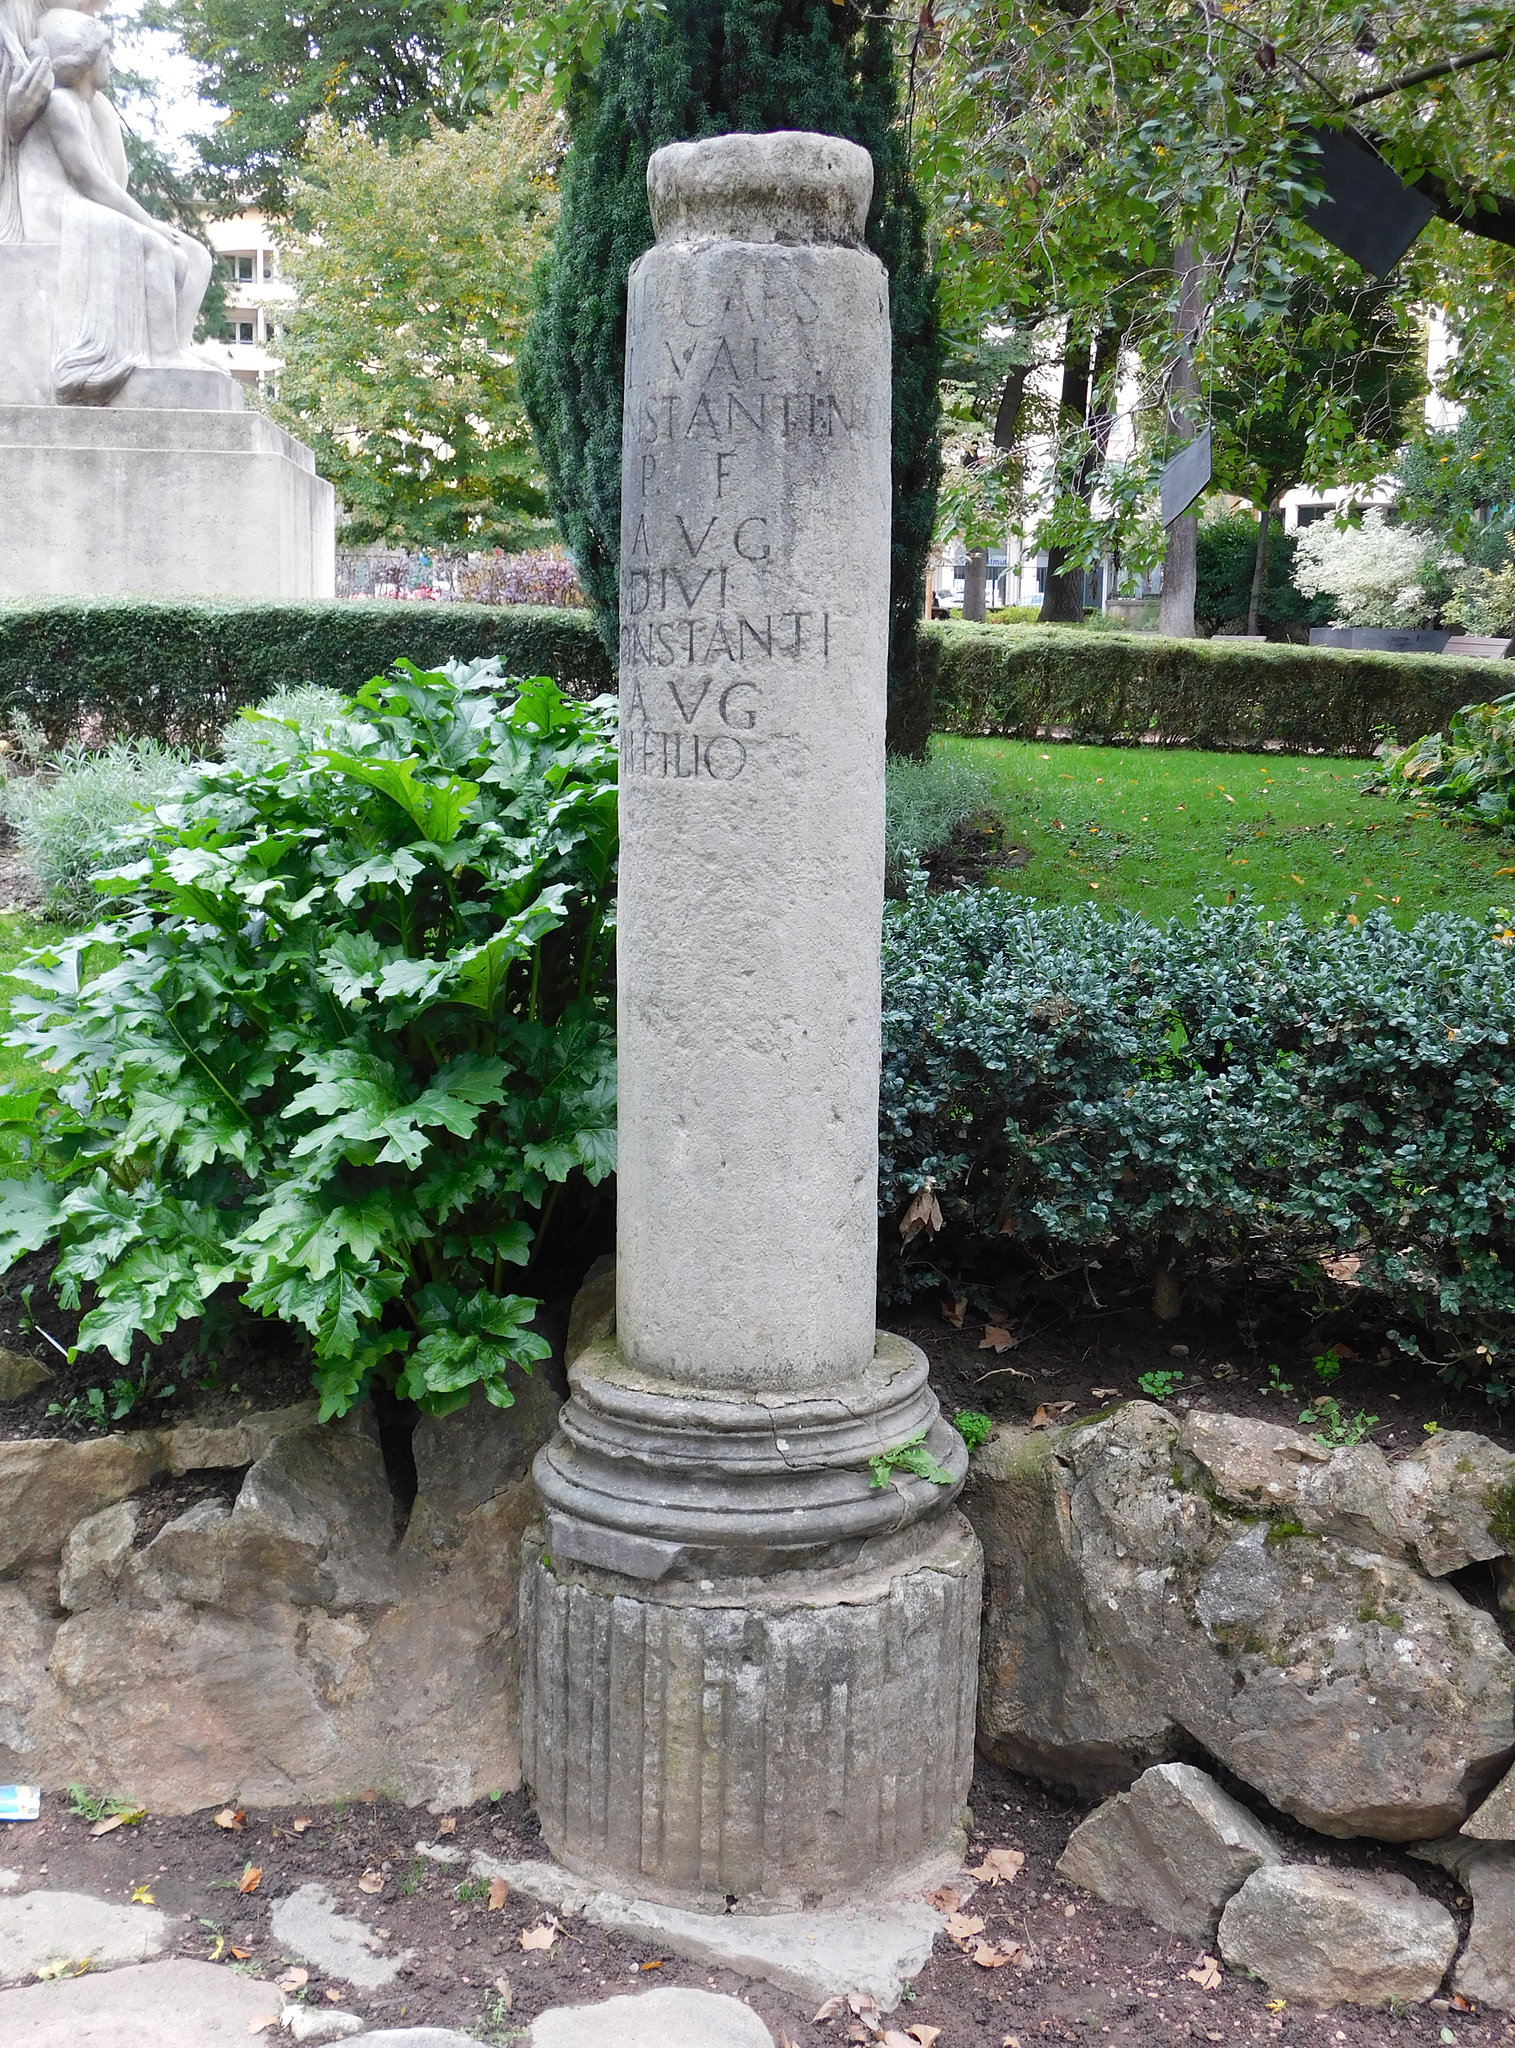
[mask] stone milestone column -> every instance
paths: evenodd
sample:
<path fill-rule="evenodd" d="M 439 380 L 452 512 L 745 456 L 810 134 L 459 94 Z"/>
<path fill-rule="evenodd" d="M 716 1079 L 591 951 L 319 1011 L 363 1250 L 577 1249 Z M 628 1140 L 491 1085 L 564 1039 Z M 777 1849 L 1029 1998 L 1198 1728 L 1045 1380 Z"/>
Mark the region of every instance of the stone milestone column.
<path fill-rule="evenodd" d="M 548 1845 L 565 1864 L 616 1889 L 695 1905 L 776 1907 L 874 1884 L 951 1840 L 971 1773 L 980 1558 L 953 1501 L 967 1465 L 961 1439 L 940 1418 L 920 1351 L 874 1329 L 886 672 L 890 554 L 890 340 L 886 272 L 862 244 L 873 174 L 867 152 L 837 138 L 784 132 L 671 145 L 652 156 L 647 181 L 658 242 L 631 270 L 626 358 L 621 593 L 621 854 L 618 949 L 620 1100 L 616 1331 L 571 1362 L 572 1399 L 535 1469 L 547 1525 L 527 1541 L 523 1578 L 523 1751 Z M 870 1468 L 870 1459 L 916 1438 L 939 1476 Z"/>

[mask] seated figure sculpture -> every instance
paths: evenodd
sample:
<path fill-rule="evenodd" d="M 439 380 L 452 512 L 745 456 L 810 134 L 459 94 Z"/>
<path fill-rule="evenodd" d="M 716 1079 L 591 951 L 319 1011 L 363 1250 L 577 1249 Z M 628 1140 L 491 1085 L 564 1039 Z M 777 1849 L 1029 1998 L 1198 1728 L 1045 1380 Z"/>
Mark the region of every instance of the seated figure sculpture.
<path fill-rule="evenodd" d="M 191 350 L 194 324 L 210 278 L 211 256 L 202 245 L 147 213 L 128 192 L 119 120 L 105 93 L 110 79 L 109 36 L 90 5 L 53 7 L 28 20 L 32 0 L 0 0 L 0 92 L 4 105 L 4 145 L 0 157 L 0 239 L 59 250 L 52 341 L 53 389 L 59 404 L 109 404 L 136 368 L 208 368 Z M 33 31 L 28 49 L 21 42 L 27 27 Z"/>

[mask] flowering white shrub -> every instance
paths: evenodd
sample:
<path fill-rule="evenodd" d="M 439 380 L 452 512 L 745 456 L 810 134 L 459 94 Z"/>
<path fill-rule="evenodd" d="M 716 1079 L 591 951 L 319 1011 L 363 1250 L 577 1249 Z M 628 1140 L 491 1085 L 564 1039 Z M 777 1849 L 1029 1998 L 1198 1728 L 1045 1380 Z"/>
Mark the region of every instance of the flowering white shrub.
<path fill-rule="evenodd" d="M 1415 627 L 1427 621 L 1434 607 L 1423 580 L 1436 559 L 1436 542 L 1402 527 L 1387 527 L 1381 510 L 1366 512 L 1360 525 L 1338 529 L 1332 520 L 1321 520 L 1299 532 L 1292 570 L 1295 586 L 1306 598 L 1326 594 L 1336 600 L 1339 613 L 1333 624 L 1378 627 Z"/>

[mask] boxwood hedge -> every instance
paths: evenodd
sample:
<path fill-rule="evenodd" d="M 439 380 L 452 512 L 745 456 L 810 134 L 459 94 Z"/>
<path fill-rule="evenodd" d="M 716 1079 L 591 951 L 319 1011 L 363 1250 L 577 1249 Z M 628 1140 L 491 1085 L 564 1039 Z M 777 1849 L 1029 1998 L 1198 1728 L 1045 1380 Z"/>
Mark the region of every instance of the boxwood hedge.
<path fill-rule="evenodd" d="M 1489 696 L 1505 671 L 1488 661 L 1393 655 L 1278 644 L 1259 645 L 1063 627 L 952 625 L 925 628 L 927 701 L 917 707 L 916 725 L 927 731 L 1015 736 L 1060 729 L 1078 739 L 1129 740 L 1150 733 L 1211 748 L 1258 748 L 1270 743 L 1289 749 L 1368 757 L 1385 738 L 1407 743 L 1442 726 L 1459 705 Z"/>
<path fill-rule="evenodd" d="M 0 724 L 12 710 L 24 711 L 56 747 L 76 738 L 94 745 L 116 738 L 150 737 L 201 748 L 214 738 L 236 711 L 288 686 L 310 683 L 348 691 L 356 678 L 387 673 L 402 654 L 427 670 L 448 660 L 498 656 L 507 675 L 549 675 L 572 695 L 592 695 L 613 686 L 612 669 L 585 612 L 556 608 L 382 601 L 261 604 L 107 600 L 0 606 Z"/>
<path fill-rule="evenodd" d="M 1201 910 L 1193 925 L 1034 907 L 988 890 L 910 899 L 886 913 L 880 1206 L 886 1294 L 999 1283 L 1027 1253 L 1047 1272 L 1074 1267 L 1119 1244 L 1179 1278 L 1214 1260 L 1292 1270 L 1323 1288 L 1359 1287 L 1399 1319 L 1406 1349 L 1427 1338 L 1501 1393 L 1515 1343 L 1515 930 L 1506 919 L 1427 918 L 1406 932 L 1377 912 L 1361 926 L 1268 922 L 1249 904 Z M 943 1225 L 904 1242 L 897 1224 L 928 1182 L 937 1194 Z"/>

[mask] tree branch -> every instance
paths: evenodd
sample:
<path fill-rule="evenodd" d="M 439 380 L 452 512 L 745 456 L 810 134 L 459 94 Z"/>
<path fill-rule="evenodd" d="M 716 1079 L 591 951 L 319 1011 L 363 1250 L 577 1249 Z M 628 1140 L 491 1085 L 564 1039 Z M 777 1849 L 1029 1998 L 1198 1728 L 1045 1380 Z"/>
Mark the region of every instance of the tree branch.
<path fill-rule="evenodd" d="M 1414 182 L 1414 188 L 1430 200 L 1438 217 L 1464 231 L 1515 249 L 1515 197 L 1487 192 L 1473 192 L 1455 199 L 1446 181 L 1436 172 L 1426 172 Z"/>
<path fill-rule="evenodd" d="M 1354 109 L 1411 87 L 1490 61 L 1501 60 L 1511 54 L 1513 45 L 1506 43 L 1474 52 L 1462 54 L 1410 72 L 1388 83 L 1353 96 L 1344 103 L 1347 108 Z"/>

